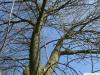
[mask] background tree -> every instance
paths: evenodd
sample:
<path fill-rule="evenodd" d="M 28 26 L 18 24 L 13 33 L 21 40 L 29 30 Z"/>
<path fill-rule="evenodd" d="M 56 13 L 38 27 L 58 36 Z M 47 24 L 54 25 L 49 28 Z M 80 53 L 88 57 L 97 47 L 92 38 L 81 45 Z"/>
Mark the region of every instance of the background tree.
<path fill-rule="evenodd" d="M 2 0 L 4 1 L 0 1 L 0 51 L 0 67 L 7 72 L 8 75 L 9 75 L 9 72 L 13 74 L 15 74 L 19 72 L 23 73 L 25 75 L 54 75 L 52 74 L 61 75 L 77 75 L 81 73 L 80 71 L 73 68 L 73 62 L 76 63 L 82 63 L 82 61 L 88 61 L 90 60 L 92 68 L 91 67 L 91 72 L 97 72 L 95 71 L 94 70 L 94 62 L 99 60 L 100 46 L 100 1 L 98 0 Z M 25 70 L 22 72 L 23 68 Z"/>

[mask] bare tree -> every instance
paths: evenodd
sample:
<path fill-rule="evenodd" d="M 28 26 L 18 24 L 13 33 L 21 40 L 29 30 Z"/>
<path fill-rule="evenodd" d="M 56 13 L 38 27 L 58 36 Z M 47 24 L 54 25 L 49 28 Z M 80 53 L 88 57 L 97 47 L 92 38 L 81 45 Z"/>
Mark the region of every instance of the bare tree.
<path fill-rule="evenodd" d="M 0 67 L 9 72 L 12 72 L 13 75 L 19 72 L 23 74 L 24 75 L 52 75 L 54 74 L 59 75 L 59 73 L 61 73 L 60 75 L 77 75 L 81 73 L 80 71 L 73 68 L 72 63 L 77 63 L 75 62 L 81 63 L 82 61 L 86 61 L 90 60 L 92 68 L 91 67 L 91 72 L 96 72 L 98 71 L 94 71 L 94 61 L 99 60 L 100 48 L 100 1 L 98 0 L 1 0 L 0 3 Z"/>

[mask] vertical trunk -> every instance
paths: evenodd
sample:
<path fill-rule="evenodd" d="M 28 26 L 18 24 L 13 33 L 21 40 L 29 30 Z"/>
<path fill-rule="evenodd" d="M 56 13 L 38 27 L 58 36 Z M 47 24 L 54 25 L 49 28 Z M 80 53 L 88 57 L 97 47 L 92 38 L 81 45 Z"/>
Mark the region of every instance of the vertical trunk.
<path fill-rule="evenodd" d="M 29 61 L 29 65 L 27 69 L 27 67 L 26 66 L 24 71 L 27 71 L 25 72 L 26 74 L 24 75 L 40 75 L 40 70 L 41 72 L 40 65 L 40 45 L 39 47 L 40 39 L 40 34 L 41 26 L 43 25 L 44 21 L 44 17 L 42 17 L 40 22 L 38 21 L 37 20 L 38 24 L 37 22 L 36 25 L 34 29 L 35 29 L 32 34 L 31 42 L 30 46 L 30 50 L 29 53 L 30 51 L 29 56 L 30 60 Z M 29 68 L 30 68 L 30 70 L 28 69 Z M 29 73 L 27 72 L 30 71 Z"/>
<path fill-rule="evenodd" d="M 31 42 L 30 49 L 29 57 L 30 59 L 29 65 L 30 69 L 30 75 L 37 75 L 38 73 L 39 68 L 40 64 L 40 45 L 39 47 L 40 41 L 40 33 L 41 27 L 43 23 L 43 18 L 40 12 L 40 15 L 37 20 L 37 22 L 35 26 L 34 30 L 32 34 Z"/>
<path fill-rule="evenodd" d="M 43 14 L 46 3 L 47 0 L 43 0 L 42 6 L 40 11 L 39 12 L 39 18 L 38 16 L 37 21 L 33 32 L 32 35 L 30 47 L 29 56 L 30 60 L 29 63 L 30 75 L 38 75 L 39 68 L 40 64 L 40 45 L 39 47 L 40 41 L 40 31 L 41 27 L 43 24 Z"/>
<path fill-rule="evenodd" d="M 38 68 L 40 63 L 40 48 L 39 50 L 40 46 L 39 48 L 40 35 L 40 29 L 39 31 L 40 28 L 36 26 L 35 29 L 32 34 L 31 42 L 30 49 L 30 53 L 29 58 L 30 56 L 30 63 L 29 61 L 30 66 L 29 64 L 30 68 L 30 75 L 37 75 Z"/>

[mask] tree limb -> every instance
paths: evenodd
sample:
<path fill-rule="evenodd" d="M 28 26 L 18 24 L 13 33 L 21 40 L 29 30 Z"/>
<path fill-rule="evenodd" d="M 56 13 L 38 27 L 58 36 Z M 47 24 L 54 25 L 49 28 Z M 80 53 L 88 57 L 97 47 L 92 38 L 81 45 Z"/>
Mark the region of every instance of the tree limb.
<path fill-rule="evenodd" d="M 89 53 L 94 54 L 100 54 L 100 51 L 95 49 L 93 50 L 94 49 L 90 50 L 70 50 L 60 51 L 60 55 L 67 55 L 80 54 L 91 54 Z"/>

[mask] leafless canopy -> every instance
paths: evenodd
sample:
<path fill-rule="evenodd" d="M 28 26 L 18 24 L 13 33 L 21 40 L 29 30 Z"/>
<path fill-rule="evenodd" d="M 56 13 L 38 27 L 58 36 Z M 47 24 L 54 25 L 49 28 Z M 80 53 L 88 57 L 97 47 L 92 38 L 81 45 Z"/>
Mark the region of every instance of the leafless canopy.
<path fill-rule="evenodd" d="M 46 75 L 53 75 L 51 74 L 60 75 L 79 75 L 81 74 L 80 69 L 76 69 L 73 65 L 83 64 L 83 61 L 86 65 L 89 61 L 92 67 L 90 68 L 91 72 L 95 72 L 94 67 L 94 62 L 96 62 L 99 60 L 100 48 L 100 1 L 98 0 L 0 0 L 0 68 L 1 68 L 9 74 L 14 75 L 22 72 L 25 66 L 29 64 L 31 65 L 30 68 L 35 71 L 37 69 L 32 69 L 32 67 L 36 68 L 40 66 L 47 70 L 45 71 Z M 31 64 L 33 64 L 33 63 L 38 65 L 35 66 Z M 33 62 L 36 61 L 36 63 Z M 31 70 L 29 71 L 32 72 Z"/>

